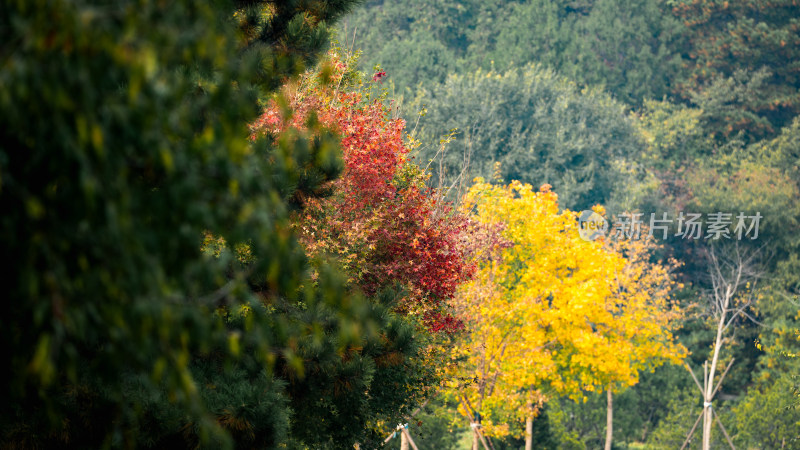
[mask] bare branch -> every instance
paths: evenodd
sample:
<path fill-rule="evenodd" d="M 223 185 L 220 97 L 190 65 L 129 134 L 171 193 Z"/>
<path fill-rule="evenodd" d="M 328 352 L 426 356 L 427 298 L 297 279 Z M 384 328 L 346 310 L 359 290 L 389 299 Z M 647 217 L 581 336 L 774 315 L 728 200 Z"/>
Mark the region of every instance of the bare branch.
<path fill-rule="evenodd" d="M 703 388 L 699 382 L 699 381 L 693 372 L 693 371 L 689 365 L 687 364 L 686 363 L 686 367 L 689 372 L 691 375 L 699 390 L 704 394 L 704 392 Z"/>
<path fill-rule="evenodd" d="M 740 316 L 744 315 L 747 309 L 753 302 L 754 298 L 752 294 L 758 281 L 764 274 L 760 266 L 761 249 L 747 249 L 737 242 L 733 245 L 724 247 L 720 245 L 707 247 L 706 256 L 709 263 L 709 279 L 711 287 L 707 295 L 711 304 L 711 314 L 715 317 L 724 317 L 731 311 L 730 304 L 745 288 L 749 290 L 744 302 L 736 308 L 725 324 L 725 330 Z"/>

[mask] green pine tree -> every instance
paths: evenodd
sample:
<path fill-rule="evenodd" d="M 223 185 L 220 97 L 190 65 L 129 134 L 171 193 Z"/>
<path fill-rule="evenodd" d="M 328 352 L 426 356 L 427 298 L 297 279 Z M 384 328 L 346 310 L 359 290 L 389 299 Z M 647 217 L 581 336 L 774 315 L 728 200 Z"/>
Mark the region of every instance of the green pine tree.
<path fill-rule="evenodd" d="M 289 231 L 289 211 L 301 206 L 295 199 L 325 191 L 319 187 L 341 171 L 336 137 L 317 125 L 278 142 L 250 140 L 248 127 L 258 112 L 258 104 L 289 79 L 312 65 L 329 38 L 328 25 L 352 7 L 353 1 L 178 1 L 132 0 L 120 2 L 6 1 L 0 15 L 0 232 L 11 267 L 7 276 L 7 307 L 0 322 L 4 368 L 11 380 L 0 391 L 0 443 L 17 448 L 175 447 L 351 447 L 356 441 L 369 442 L 375 420 L 401 415 L 406 393 L 395 386 L 422 380 L 404 366 L 378 368 L 374 360 L 389 352 L 413 355 L 412 325 L 389 312 L 391 295 L 368 300 L 352 292 L 332 265 L 320 262 L 313 282 L 303 250 Z M 347 384 L 344 396 L 334 389 Z"/>

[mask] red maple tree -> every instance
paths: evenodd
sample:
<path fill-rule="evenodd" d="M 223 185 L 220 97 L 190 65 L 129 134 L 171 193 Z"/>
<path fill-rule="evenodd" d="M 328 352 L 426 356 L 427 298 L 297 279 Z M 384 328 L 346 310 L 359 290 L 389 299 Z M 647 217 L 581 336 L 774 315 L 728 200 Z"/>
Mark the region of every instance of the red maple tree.
<path fill-rule="evenodd" d="M 460 328 L 462 323 L 447 312 L 446 305 L 460 283 L 470 276 L 472 269 L 465 256 L 465 236 L 469 229 L 467 219 L 456 211 L 435 192 L 425 186 L 426 174 L 409 158 L 409 147 L 404 143 L 405 121 L 390 117 L 390 111 L 380 99 L 370 99 L 359 87 L 359 83 L 342 83 L 348 74 L 349 66 L 331 52 L 322 70 L 308 74 L 298 83 L 287 87 L 283 94 L 291 107 L 281 109 L 276 101 L 271 102 L 253 127 L 255 133 L 268 132 L 277 137 L 290 128 L 305 129 L 309 116 L 314 115 L 321 124 L 340 133 L 344 173 L 332 183 L 333 196 L 308 199 L 302 211 L 295 215 L 294 225 L 309 256 L 335 255 L 356 285 L 369 295 L 400 285 L 406 293 L 397 308 L 401 312 L 418 315 L 430 331 L 452 331 Z"/>

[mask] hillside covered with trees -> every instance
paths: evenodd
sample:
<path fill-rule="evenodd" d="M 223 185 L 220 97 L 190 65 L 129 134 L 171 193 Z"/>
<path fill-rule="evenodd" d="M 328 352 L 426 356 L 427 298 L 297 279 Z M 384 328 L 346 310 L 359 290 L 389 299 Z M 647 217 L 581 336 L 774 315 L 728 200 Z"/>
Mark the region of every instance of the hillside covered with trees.
<path fill-rule="evenodd" d="M 735 360 L 713 404 L 736 446 L 755 448 L 795 448 L 800 434 L 796 403 L 798 367 L 789 355 L 796 354 L 800 287 L 797 232 L 800 219 L 797 98 L 800 93 L 796 52 L 800 44 L 800 6 L 791 1 L 530 1 L 415 1 L 408 2 L 370 1 L 346 17 L 339 39 L 361 53 L 361 67 L 367 72 L 377 65 L 387 73 L 383 83 L 398 101 L 398 114 L 414 126 L 411 136 L 420 143 L 416 158 L 429 165 L 435 185 L 465 193 L 474 177 L 552 186 L 562 208 L 581 211 L 602 203 L 612 224 L 626 213 L 639 213 L 646 228 L 652 216 L 671 218 L 667 239 L 657 239 L 656 258 L 679 262 L 671 272 L 678 283 L 672 294 L 684 312 L 676 336 L 689 352 L 686 361 L 699 374 L 715 349 L 714 280 L 709 271 L 709 254 L 752 253 L 748 263 L 752 275 L 729 314 L 741 310 L 720 339 L 721 361 Z M 662 366 L 619 394 L 614 411 L 614 446 L 680 448 L 704 402 L 684 364 Z M 550 434 L 538 448 L 594 448 L 604 443 L 606 399 L 602 394 L 588 395 L 585 403 L 554 392 L 538 419 Z M 699 214 L 705 226 L 716 212 L 729 214 L 732 231 L 738 214 L 761 215 L 759 237 L 753 240 L 688 239 L 677 218 L 682 214 Z M 729 445 L 714 424 L 715 445 Z M 522 445 L 506 438 L 504 446 Z"/>

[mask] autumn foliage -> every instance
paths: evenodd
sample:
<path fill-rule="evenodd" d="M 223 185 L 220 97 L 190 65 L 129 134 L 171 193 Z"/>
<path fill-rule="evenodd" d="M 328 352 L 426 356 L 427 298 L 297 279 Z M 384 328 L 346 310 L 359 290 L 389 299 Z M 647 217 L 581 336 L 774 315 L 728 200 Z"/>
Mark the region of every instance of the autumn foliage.
<path fill-rule="evenodd" d="M 370 98 L 346 63 L 333 52 L 320 72 L 306 75 L 300 82 L 286 88 L 284 93 L 289 108 L 284 108 L 276 101 L 272 101 L 254 126 L 254 133 L 270 133 L 278 138 L 289 129 L 306 129 L 311 120 L 340 133 L 344 169 L 342 175 L 330 184 L 331 196 L 304 199 L 302 209 L 295 216 L 294 225 L 310 257 L 335 256 L 350 276 L 350 280 L 370 296 L 386 289 L 401 287 L 405 293 L 398 307 L 402 312 L 417 315 L 433 331 L 453 331 L 462 325 L 445 310 L 445 300 L 452 298 L 458 285 L 469 276 L 470 268 L 463 256 L 461 237 L 466 228 L 464 216 L 458 214 L 433 191 L 425 187 L 426 174 L 409 158 L 409 149 L 404 141 L 405 121 L 392 117 L 382 98 Z"/>
<path fill-rule="evenodd" d="M 354 286 L 371 296 L 400 286 L 402 294 L 395 310 L 418 318 L 429 331 L 462 332 L 452 337 L 452 345 L 427 348 L 436 355 L 449 354 L 447 389 L 467 417 L 481 411 L 483 430 L 489 435 L 519 434 L 519 420 L 532 416 L 551 395 L 565 395 L 581 400 L 587 392 L 622 389 L 637 383 L 639 372 L 682 357 L 685 349 L 674 342 L 671 332 L 680 313 L 669 306 L 670 266 L 649 262 L 653 246 L 643 242 L 618 243 L 588 242 L 578 236 L 575 212 L 559 211 L 558 196 L 546 185 L 538 192 L 518 181 L 503 187 L 478 180 L 456 209 L 441 200 L 441 194 L 426 187 L 427 173 L 414 164 L 405 136 L 405 121 L 393 117 L 382 96 L 373 97 L 379 78 L 363 84 L 347 62 L 332 52 L 320 70 L 285 88 L 283 96 L 271 101 L 253 128 L 254 135 L 265 133 L 277 139 L 288 139 L 321 126 L 339 134 L 343 166 L 342 174 L 317 195 L 299 199 L 300 208 L 293 215 L 293 226 L 311 259 L 333 257 L 345 270 Z"/>
<path fill-rule="evenodd" d="M 567 395 L 579 401 L 588 392 L 621 389 L 637 383 L 639 373 L 667 361 L 678 362 L 686 350 L 671 337 L 680 313 L 669 304 L 670 280 L 669 265 L 650 263 L 651 244 L 644 242 L 605 243 L 601 240 L 585 242 L 578 234 L 576 213 L 566 210 L 560 213 L 556 195 L 547 184 L 537 192 L 530 185 L 514 182 L 506 186 L 494 185 L 479 179 L 464 199 L 463 209 L 473 212 L 473 220 L 494 233 L 484 252 L 474 254 L 478 268 L 474 279 L 464 284 L 454 303 L 468 330 L 466 339 L 454 348 L 453 358 L 461 361 L 451 386 L 465 416 L 479 410 L 484 416 L 483 429 L 490 435 L 518 434 L 521 429 L 513 425 L 526 416 L 535 415 L 539 405 L 551 395 Z"/>

